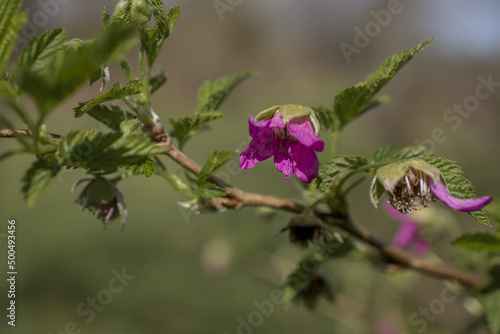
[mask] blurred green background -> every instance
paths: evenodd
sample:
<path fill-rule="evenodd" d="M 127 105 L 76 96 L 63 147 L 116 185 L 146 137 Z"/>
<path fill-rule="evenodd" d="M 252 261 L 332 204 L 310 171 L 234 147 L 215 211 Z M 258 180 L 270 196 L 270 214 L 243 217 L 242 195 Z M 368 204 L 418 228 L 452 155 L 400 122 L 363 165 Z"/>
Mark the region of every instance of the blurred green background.
<path fill-rule="evenodd" d="M 128 225 L 123 233 L 117 221 L 105 230 L 97 219 L 73 202 L 79 193 L 70 193 L 71 184 L 86 175 L 81 171 L 63 171 L 33 208 L 27 206 L 20 193 L 21 177 L 34 156 L 17 156 L 0 164 L 0 250 L 0 268 L 6 268 L 6 220 L 17 220 L 17 328 L 8 327 L 4 318 L 0 325 L 1 333 L 137 333 L 363 333 L 393 334 L 421 332 L 422 326 L 409 322 L 411 315 L 441 296 L 443 282 L 411 273 L 387 274 L 365 262 L 336 260 L 324 269 L 331 276 L 338 296 L 334 305 L 322 301 L 314 312 L 300 305 L 285 309 L 279 304 L 267 315 L 258 316 L 258 304 L 268 300 L 305 251 L 289 245 L 286 235 L 273 236 L 292 217 L 280 212 L 270 221 L 255 209 L 198 216 L 183 213 L 176 203 L 185 199 L 159 177 L 129 179 L 120 184 L 129 210 Z M 307 1 L 292 0 L 194 1 L 164 2 L 167 8 L 181 3 L 181 16 L 172 36 L 166 42 L 155 71 L 164 70 L 169 73 L 169 81 L 154 97 L 155 110 L 166 125 L 168 120 L 194 111 L 197 87 L 205 80 L 248 69 L 257 69 L 260 74 L 238 88 L 221 109 L 227 115 L 186 145 L 186 153 L 200 163 L 215 149 L 235 149 L 248 143 L 247 117 L 275 104 L 330 105 L 336 92 L 361 80 L 388 56 L 434 36 L 434 44 L 412 60 L 383 91 L 393 97 L 391 103 L 371 112 L 347 127 L 339 143 L 339 152 L 368 155 L 381 144 L 401 148 L 429 138 L 436 127 L 443 130 L 447 140 L 434 146 L 437 153 L 459 162 L 479 194 L 498 196 L 498 162 L 500 86 L 455 128 L 443 118 L 446 110 L 474 95 L 480 76 L 500 82 L 500 3 L 490 0 L 478 4 L 466 1 L 400 1 L 400 13 L 390 16 L 390 21 L 347 61 L 340 47 L 342 42 L 355 46 L 356 27 L 363 30 L 379 11 L 388 9 L 387 1 Z M 24 1 L 38 32 L 60 26 L 67 28 L 70 38 L 91 38 L 100 28 L 101 11 L 106 3 L 112 8 L 118 1 L 41 1 Z M 300 200 L 300 189 L 294 177 L 287 181 L 268 160 L 245 172 L 227 170 L 230 182 L 243 189 Z M 368 183 L 364 183 L 350 196 L 353 218 L 381 237 L 390 241 L 398 226 L 372 207 L 368 195 Z M 46 125 L 54 133 L 99 126 L 89 117 L 74 119 L 72 108 L 98 93 L 98 85 L 86 87 L 57 107 Z M 474 301 L 460 297 L 426 325 L 425 333 L 455 333 L 473 319 L 471 312 L 478 309 Z M 457 262 L 466 255 L 452 250 L 448 244 L 454 235 L 446 234 L 432 250 L 446 261 Z M 92 320 L 76 311 L 88 298 L 111 298 Z M 117 294 L 106 293 L 115 272 L 122 272 L 135 277 Z M 465 214 L 453 214 L 463 231 L 488 230 Z M 5 310 L 6 284 L 1 280 L 1 308 Z M 15 141 L 3 139 L 0 152 L 16 145 Z M 218 14 L 215 4 L 225 3 L 232 9 Z M 122 79 L 117 66 L 111 66 L 112 79 Z M 238 318 L 256 325 L 238 328 Z M 165 158 L 168 167 L 177 168 Z M 320 158 L 327 159 L 327 149 Z"/>

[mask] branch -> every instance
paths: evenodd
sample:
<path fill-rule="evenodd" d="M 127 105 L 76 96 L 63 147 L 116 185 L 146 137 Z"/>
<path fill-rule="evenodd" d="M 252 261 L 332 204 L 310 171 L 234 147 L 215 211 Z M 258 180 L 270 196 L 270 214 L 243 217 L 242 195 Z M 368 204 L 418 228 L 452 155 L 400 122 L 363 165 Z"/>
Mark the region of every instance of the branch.
<path fill-rule="evenodd" d="M 414 269 L 424 274 L 443 279 L 453 279 L 458 281 L 470 288 L 477 288 L 481 286 L 481 282 L 477 277 L 450 267 L 433 264 L 415 257 L 408 253 L 400 249 L 386 243 L 373 236 L 369 231 L 353 222 L 350 218 L 322 212 L 314 209 L 312 213 L 320 219 L 345 231 L 376 248 L 391 261 L 401 266 Z M 276 197 L 253 193 L 249 193 L 235 187 L 212 175 L 209 180 L 215 184 L 225 189 L 228 193 L 225 201 L 221 202 L 225 207 L 232 208 L 237 210 L 245 206 L 266 206 L 294 213 L 302 213 L 306 207 L 293 201 Z M 157 144 L 166 148 L 166 154 L 179 164 L 191 172 L 197 174 L 201 171 L 202 167 L 179 150 L 168 140 Z"/>
<path fill-rule="evenodd" d="M 345 231 L 377 249 L 391 261 L 400 266 L 413 269 L 427 275 L 443 279 L 453 279 L 458 281 L 470 288 L 477 288 L 481 286 L 481 282 L 477 277 L 450 267 L 433 264 L 415 257 L 408 253 L 401 250 L 378 239 L 367 230 L 361 226 L 356 224 L 348 217 L 323 212 L 316 210 L 312 210 L 312 214 L 330 225 L 335 226 Z M 294 213 L 302 213 L 307 207 L 293 201 L 272 196 L 246 192 L 229 184 L 213 175 L 208 180 L 228 191 L 226 197 L 215 199 L 211 204 L 237 210 L 245 206 L 265 206 Z M 165 148 L 165 154 L 182 166 L 194 174 L 199 174 L 202 167 L 178 149 L 173 145 L 169 136 L 163 136 L 157 144 Z M 27 130 L 18 130 L 0 129 L 0 138 L 13 138 L 19 135 L 31 136 L 31 132 Z M 49 133 L 54 139 L 58 140 L 60 135 Z"/>

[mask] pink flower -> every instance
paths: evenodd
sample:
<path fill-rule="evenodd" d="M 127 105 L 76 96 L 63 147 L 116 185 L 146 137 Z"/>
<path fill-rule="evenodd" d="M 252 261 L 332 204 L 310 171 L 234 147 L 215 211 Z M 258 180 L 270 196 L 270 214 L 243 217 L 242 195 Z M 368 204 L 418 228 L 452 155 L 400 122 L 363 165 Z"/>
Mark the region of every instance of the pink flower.
<path fill-rule="evenodd" d="M 478 198 L 464 199 L 455 198 L 449 192 L 446 186 L 441 182 L 442 178 L 441 172 L 435 167 L 422 160 L 414 159 L 400 164 L 391 164 L 378 169 L 372 184 L 372 201 L 375 205 L 378 200 L 373 195 L 378 193 L 385 192 L 392 207 L 403 213 L 410 213 L 423 207 L 427 207 L 429 202 L 435 201 L 436 197 L 449 207 L 455 210 L 466 212 L 473 212 L 481 209 L 491 202 L 492 196 L 486 196 Z"/>
<path fill-rule="evenodd" d="M 409 216 L 401 213 L 395 209 L 390 205 L 386 204 L 385 207 L 386 211 L 390 216 L 396 220 L 401 222 L 401 226 L 395 236 L 393 242 L 397 247 L 403 249 L 407 247 L 411 247 L 416 254 L 421 254 L 428 250 L 430 246 L 430 241 L 426 238 L 420 233 L 420 224 L 417 222 L 409 218 Z"/>
<path fill-rule="evenodd" d="M 295 173 L 300 180 L 308 184 L 318 175 L 319 162 L 315 152 L 321 152 L 324 148 L 324 142 L 316 137 L 319 130 L 319 124 L 311 108 L 293 105 L 285 105 L 283 106 L 276 106 L 263 111 L 255 119 L 249 116 L 249 131 L 252 139 L 248 147 L 240 155 L 239 160 L 241 169 L 252 169 L 256 164 L 273 156 L 276 168 L 288 178 Z"/>

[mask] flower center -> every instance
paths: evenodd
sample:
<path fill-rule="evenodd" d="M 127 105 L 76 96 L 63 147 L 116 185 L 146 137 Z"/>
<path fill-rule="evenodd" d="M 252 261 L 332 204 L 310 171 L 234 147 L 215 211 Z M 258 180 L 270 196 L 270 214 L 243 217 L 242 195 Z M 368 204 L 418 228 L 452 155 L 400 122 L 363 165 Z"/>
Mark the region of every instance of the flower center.
<path fill-rule="evenodd" d="M 273 131 L 276 138 L 282 140 L 293 141 L 297 141 L 297 139 L 290 135 L 288 131 L 288 127 L 287 126 L 284 128 L 273 128 Z"/>
<path fill-rule="evenodd" d="M 392 194 L 388 193 L 386 194 L 389 199 L 389 203 L 397 210 L 405 214 L 409 214 L 416 210 L 420 210 L 422 208 L 428 207 L 428 203 L 435 201 L 435 199 L 429 185 L 429 177 L 423 172 L 419 170 L 415 170 L 413 167 L 409 167 L 405 175 L 396 186 Z"/>

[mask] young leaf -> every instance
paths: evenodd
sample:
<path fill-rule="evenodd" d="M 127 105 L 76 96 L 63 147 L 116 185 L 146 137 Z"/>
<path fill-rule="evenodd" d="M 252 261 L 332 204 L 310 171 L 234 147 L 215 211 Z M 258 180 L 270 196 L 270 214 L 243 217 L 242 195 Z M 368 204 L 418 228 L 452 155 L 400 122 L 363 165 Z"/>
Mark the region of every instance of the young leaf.
<path fill-rule="evenodd" d="M 335 121 L 325 123 L 325 127 L 332 132 L 338 132 L 351 121 L 363 114 L 374 107 L 387 102 L 387 97 L 383 97 L 377 100 L 373 101 L 373 97 L 394 77 L 397 72 L 417 54 L 430 44 L 433 40 L 426 40 L 411 48 L 389 57 L 382 64 L 377 70 L 369 75 L 361 82 L 345 89 L 335 96 L 334 101 L 333 108 L 331 116 L 322 116 L 323 119 L 332 119 Z"/>
<path fill-rule="evenodd" d="M 364 157 L 353 155 L 339 155 L 331 159 L 333 160 L 322 165 L 319 171 L 317 180 L 318 184 L 318 189 L 323 192 L 329 189 L 332 185 L 338 175 L 348 170 L 352 170 L 365 165 L 369 163 Z"/>
<path fill-rule="evenodd" d="M 40 110 L 45 113 L 75 90 L 92 76 L 102 65 L 111 60 L 116 60 L 122 58 L 134 44 L 129 38 L 131 31 L 131 26 L 120 29 L 107 29 L 96 38 L 86 41 L 72 40 L 66 43 L 60 52 L 52 52 L 43 59 L 44 69 L 43 73 L 35 71 L 30 66 L 18 66 L 15 78 L 18 84 L 24 91 L 33 96 Z M 51 75 L 45 75 L 48 71 Z"/>
<path fill-rule="evenodd" d="M 19 32 L 21 28 L 27 20 L 28 16 L 28 11 L 19 12 L 22 4 L 22 0 L 0 0 L 0 77 L 3 78 L 10 57 L 15 45 L 15 41 L 17 40 Z"/>
<path fill-rule="evenodd" d="M 128 170 L 133 170 L 133 174 L 135 175 L 142 174 L 146 176 L 147 177 L 149 177 L 157 173 L 157 171 L 154 165 L 153 159 L 151 157 L 147 157 L 146 159 L 136 164 L 130 164 L 123 167 Z"/>
<path fill-rule="evenodd" d="M 333 109 L 328 108 L 324 106 L 318 106 L 311 108 L 313 109 L 322 129 L 325 129 L 333 133 L 337 130 L 336 129 L 338 122 L 334 114 Z"/>
<path fill-rule="evenodd" d="M 219 168 L 233 156 L 235 152 L 233 151 L 216 151 L 210 155 L 207 161 L 198 175 L 198 182 L 204 182 Z"/>
<path fill-rule="evenodd" d="M 475 233 L 467 234 L 461 236 L 453 241 L 452 244 L 455 246 L 463 247 L 471 250 L 480 251 L 485 250 L 496 253 L 500 253 L 500 236 L 489 233 L 479 232 Z"/>
<path fill-rule="evenodd" d="M 486 294 L 483 298 L 483 302 L 485 310 L 487 320 L 490 328 L 493 334 L 500 334 L 500 316 L 499 318 L 500 310 L 500 290 Z"/>
<path fill-rule="evenodd" d="M 42 194 L 56 175 L 60 169 L 60 166 L 56 163 L 52 161 L 46 160 L 38 160 L 28 169 L 23 179 L 24 184 L 22 190 L 29 205 L 33 205 L 38 199 Z"/>
<path fill-rule="evenodd" d="M 198 104 L 196 113 L 203 113 L 218 109 L 230 93 L 241 83 L 255 74 L 255 71 L 245 71 L 232 75 L 230 75 L 219 78 L 214 81 L 205 81 L 198 90 Z"/>
<path fill-rule="evenodd" d="M 123 88 L 118 84 L 114 87 L 107 91 L 106 91 L 101 95 L 87 102 L 82 104 L 78 107 L 74 108 L 75 117 L 80 117 L 82 116 L 91 109 L 100 104 L 109 101 L 114 100 L 121 99 L 125 97 L 138 94 L 142 92 L 143 88 L 142 84 L 138 80 L 134 80 L 128 82 Z"/>
<path fill-rule="evenodd" d="M 423 160 L 439 169 L 443 176 L 446 182 L 446 185 L 450 194 L 454 197 L 461 199 L 469 199 L 476 198 L 472 184 L 467 179 L 463 177 L 463 171 L 455 162 L 444 158 L 430 155 L 421 159 Z M 481 211 L 468 212 L 474 219 L 483 224 L 490 226 L 488 218 L 482 209 Z"/>
<path fill-rule="evenodd" d="M 66 165 L 73 166 L 82 167 L 94 172 L 113 172 L 120 166 L 139 163 L 150 155 L 162 153 L 164 149 L 158 146 L 153 143 L 143 135 L 140 129 L 140 123 L 136 120 L 122 122 L 121 127 L 122 133 L 112 133 L 104 134 L 93 130 L 77 131 L 73 131 L 62 137 L 58 143 L 59 153 Z"/>
<path fill-rule="evenodd" d="M 111 106 L 111 109 L 106 106 L 98 105 L 87 111 L 87 114 L 108 127 L 112 130 L 118 132 L 120 131 L 120 124 L 124 121 L 132 119 L 133 115 L 123 110 L 116 106 Z"/>
<path fill-rule="evenodd" d="M 398 153 L 398 152 L 394 147 L 390 146 L 383 146 L 381 147 L 380 147 L 375 151 L 370 159 L 370 163 L 374 164 L 375 163 L 379 163 L 390 160 L 391 159 L 395 157 Z"/>
<path fill-rule="evenodd" d="M 39 36 L 30 40 L 28 44 L 21 51 L 17 65 L 36 74 L 42 76 L 48 76 L 52 75 L 52 61 L 63 56 L 64 49 L 64 45 L 67 39 L 67 35 L 63 28 L 57 28 L 50 31 L 46 31 Z"/>
<path fill-rule="evenodd" d="M 197 113 L 190 116 L 181 118 L 177 120 L 169 119 L 174 129 L 175 135 L 179 141 L 179 146 L 182 147 L 189 140 L 196 130 L 211 121 L 221 118 L 224 115 L 220 112 L 216 111 L 208 111 L 201 113 Z"/>
<path fill-rule="evenodd" d="M 227 191 L 211 183 L 207 182 L 199 182 L 194 190 L 195 194 L 200 197 L 206 199 L 210 199 L 225 196 L 227 193 Z"/>
<path fill-rule="evenodd" d="M 157 57 L 166 38 L 171 34 L 180 14 L 180 6 L 176 6 L 171 9 L 167 15 L 161 0 L 152 0 L 153 13 L 156 24 L 155 28 L 149 29 L 145 25 L 139 28 L 139 34 L 142 47 L 146 54 L 149 66 L 152 66 Z"/>
<path fill-rule="evenodd" d="M 150 83 L 151 89 L 151 93 L 153 93 L 157 91 L 162 85 L 166 83 L 168 79 L 167 75 L 163 70 L 161 73 L 151 78 Z"/>

